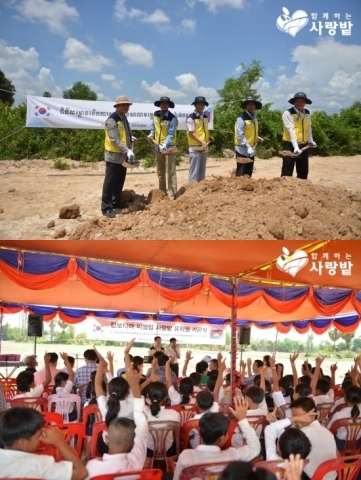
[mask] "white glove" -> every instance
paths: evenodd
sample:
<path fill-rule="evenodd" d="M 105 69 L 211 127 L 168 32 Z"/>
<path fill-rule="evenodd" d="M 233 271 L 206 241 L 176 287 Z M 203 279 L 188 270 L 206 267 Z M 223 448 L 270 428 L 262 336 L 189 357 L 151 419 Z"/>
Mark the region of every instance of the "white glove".
<path fill-rule="evenodd" d="M 308 143 L 311 144 L 309 145 L 313 148 L 317 147 L 317 143 L 313 141 Z"/>
<path fill-rule="evenodd" d="M 293 153 L 297 155 L 299 155 L 303 153 L 301 149 L 298 147 L 296 148 L 295 148 Z"/>
<path fill-rule="evenodd" d="M 252 147 L 248 147 L 247 150 L 247 154 L 252 157 L 255 155 L 255 151 Z"/>
<path fill-rule="evenodd" d="M 134 144 L 137 140 L 138 139 L 134 136 L 132 136 L 132 141 Z"/>
<path fill-rule="evenodd" d="M 134 159 L 134 152 L 130 149 L 128 149 L 127 153 L 127 157 L 129 161 L 130 160 Z"/>
<path fill-rule="evenodd" d="M 167 146 L 164 144 L 159 146 L 160 151 L 165 150 L 167 150 Z"/>
<path fill-rule="evenodd" d="M 152 134 L 150 134 L 146 137 L 150 140 L 153 140 L 154 138 Z"/>
<path fill-rule="evenodd" d="M 258 143 L 262 143 L 264 141 L 262 137 L 257 137 L 257 141 Z"/>

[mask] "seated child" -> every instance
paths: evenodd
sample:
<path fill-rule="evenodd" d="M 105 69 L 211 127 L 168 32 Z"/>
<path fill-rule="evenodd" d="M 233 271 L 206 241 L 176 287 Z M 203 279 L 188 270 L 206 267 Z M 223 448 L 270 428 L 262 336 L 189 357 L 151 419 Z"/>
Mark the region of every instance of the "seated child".
<path fill-rule="evenodd" d="M 202 391 L 197 394 L 196 401 L 196 406 L 198 407 L 199 413 L 192 416 L 192 420 L 198 420 L 207 412 L 219 412 L 219 406 L 218 402 L 214 402 L 214 398 L 212 393 L 208 391 Z M 200 440 L 199 433 L 197 429 L 192 429 L 189 436 L 190 440 L 190 447 L 188 444 L 185 448 L 196 448 L 200 444 Z"/>
<path fill-rule="evenodd" d="M 1 477 L 12 478 L 27 477 L 49 480 L 82 480 L 86 478 L 87 472 L 80 459 L 75 452 L 66 442 L 62 434 L 56 427 L 43 429 L 44 423 L 43 415 L 34 409 L 26 407 L 14 407 L 0 414 L 0 440 L 6 448 L 0 450 Z M 52 456 L 34 454 L 40 442 L 56 446 L 64 460 L 57 463 Z"/>
<path fill-rule="evenodd" d="M 67 371 L 61 371 L 56 374 L 54 378 L 54 386 L 51 394 L 71 394 L 73 390 L 74 384 L 74 372 L 70 362 L 66 353 L 60 353 L 61 357 L 64 361 Z M 76 408 L 74 411 L 74 403 L 69 405 L 68 416 L 68 420 L 71 422 L 77 420 L 77 415 Z M 58 404 L 56 404 L 55 412 L 59 412 Z"/>
<path fill-rule="evenodd" d="M 193 392 L 196 393 L 197 393 L 203 390 L 200 388 L 201 380 L 201 375 L 197 372 L 192 372 L 189 376 L 189 377 L 192 381 L 193 385 Z"/>
<path fill-rule="evenodd" d="M 129 370 L 126 372 L 128 382 L 134 398 L 133 407 L 134 421 L 128 418 L 117 417 L 112 420 L 109 425 L 109 429 L 105 440 L 108 446 L 109 452 L 104 454 L 102 459 L 92 459 L 87 463 L 87 467 L 89 478 L 94 476 L 140 470 L 142 470 L 145 462 L 147 449 L 148 431 L 148 424 L 147 419 L 144 413 L 144 399 L 141 395 L 139 383 L 140 373 L 136 370 Z"/>
<path fill-rule="evenodd" d="M 247 400 L 242 399 L 235 397 L 235 409 L 231 409 L 241 428 L 247 441 L 247 445 L 237 448 L 231 447 L 225 450 L 221 450 L 227 440 L 228 436 L 229 421 L 227 417 L 221 413 L 214 413 L 208 412 L 203 415 L 199 422 L 200 434 L 204 444 L 199 445 L 194 449 L 184 449 L 181 453 L 178 459 L 175 470 L 173 480 L 179 480 L 182 470 L 188 466 L 206 463 L 240 460 L 250 461 L 259 455 L 260 449 L 260 443 L 255 431 L 249 424 L 246 418 L 246 414 L 248 406 Z"/>
<path fill-rule="evenodd" d="M 49 384 L 51 380 L 51 374 L 49 364 L 50 358 L 50 354 L 46 354 L 44 357 L 45 369 L 45 378 L 44 382 L 35 387 L 34 374 L 28 371 L 23 371 L 19 373 L 16 379 L 17 388 L 20 393 L 15 395 L 13 399 L 19 398 L 30 397 L 40 397 L 44 391 L 44 390 Z"/>

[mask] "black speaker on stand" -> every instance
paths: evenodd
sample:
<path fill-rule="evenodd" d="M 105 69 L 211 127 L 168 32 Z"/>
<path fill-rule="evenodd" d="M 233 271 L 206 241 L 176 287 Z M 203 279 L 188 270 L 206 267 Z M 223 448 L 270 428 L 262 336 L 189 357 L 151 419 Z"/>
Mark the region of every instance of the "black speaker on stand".
<path fill-rule="evenodd" d="M 243 345 L 250 345 L 251 335 L 251 327 L 247 326 L 241 326 L 240 328 L 239 326 L 238 338 L 238 342 L 241 346 L 241 356 L 240 361 L 242 361 L 243 351 Z"/>
<path fill-rule="evenodd" d="M 34 314 L 29 314 L 28 317 L 28 336 L 33 337 L 34 337 L 34 355 L 36 355 L 36 338 L 44 336 L 43 335 L 43 317 L 42 315 Z"/>

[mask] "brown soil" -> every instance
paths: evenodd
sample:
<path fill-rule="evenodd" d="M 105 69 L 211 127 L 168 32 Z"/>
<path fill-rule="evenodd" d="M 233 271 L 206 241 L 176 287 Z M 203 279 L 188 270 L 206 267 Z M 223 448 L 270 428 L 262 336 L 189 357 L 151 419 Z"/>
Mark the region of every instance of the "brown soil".
<path fill-rule="evenodd" d="M 309 180 L 304 181 L 293 178 L 280 178 L 281 159 L 276 157 L 268 160 L 256 160 L 256 169 L 252 179 L 234 177 L 235 159 L 208 159 L 206 181 L 187 183 L 188 165 L 185 159 L 177 169 L 180 189 L 178 199 L 171 201 L 156 189 L 158 184 L 155 169 L 138 168 L 128 172 L 125 188 L 130 207 L 111 220 L 101 216 L 100 200 L 104 171 L 104 161 L 95 166 L 66 161 L 72 169 L 62 171 L 53 169 L 54 161 L 48 160 L 0 161 L 0 238 L 5 239 L 253 239 L 361 239 L 361 156 L 347 157 L 311 157 Z M 80 215 L 73 219 L 76 209 L 80 206 Z M 59 218 L 59 213 L 62 208 L 62 215 L 70 218 Z"/>

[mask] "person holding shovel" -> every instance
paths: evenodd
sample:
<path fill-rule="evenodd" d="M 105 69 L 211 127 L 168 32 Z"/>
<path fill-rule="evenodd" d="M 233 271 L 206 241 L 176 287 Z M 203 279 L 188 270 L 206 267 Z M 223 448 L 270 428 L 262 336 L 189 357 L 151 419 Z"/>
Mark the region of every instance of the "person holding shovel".
<path fill-rule="evenodd" d="M 156 161 L 159 184 L 159 189 L 169 196 L 171 199 L 175 199 L 177 191 L 177 180 L 176 171 L 175 154 L 163 154 L 172 147 L 176 147 L 176 136 L 178 121 L 175 115 L 168 109 L 176 107 L 169 97 L 164 96 L 154 103 L 155 107 L 160 107 L 160 110 L 155 111 L 153 115 L 153 121 L 148 139 L 155 144 Z"/>
<path fill-rule="evenodd" d="M 257 144 L 264 140 L 258 136 L 258 123 L 255 111 L 262 108 L 262 103 L 253 97 L 249 97 L 242 102 L 242 107 L 246 110 L 237 118 L 235 126 L 235 147 L 237 164 L 236 171 L 236 176 L 242 176 L 247 175 L 251 178 L 253 171 Z"/>
<path fill-rule="evenodd" d="M 189 149 L 189 160 L 190 164 L 189 175 L 189 181 L 193 180 L 200 181 L 205 179 L 205 175 L 208 150 L 208 144 L 214 141 L 213 137 L 209 135 L 208 126 L 208 117 L 203 114 L 205 107 L 209 105 L 204 96 L 197 96 L 192 104 L 195 108 L 195 110 L 191 115 L 187 117 L 186 121 L 187 137 Z"/>
<path fill-rule="evenodd" d="M 311 116 L 310 111 L 304 108 L 306 104 L 310 105 L 312 102 L 304 92 L 298 92 L 288 101 L 294 106 L 284 112 L 282 116 L 283 126 L 283 152 L 291 152 L 291 156 L 285 155 L 282 156 L 283 162 L 282 167 L 281 176 L 292 176 L 295 165 L 296 166 L 297 178 L 303 179 L 307 179 L 309 167 L 308 163 L 308 148 L 314 148 L 317 146 L 312 137 Z"/>

